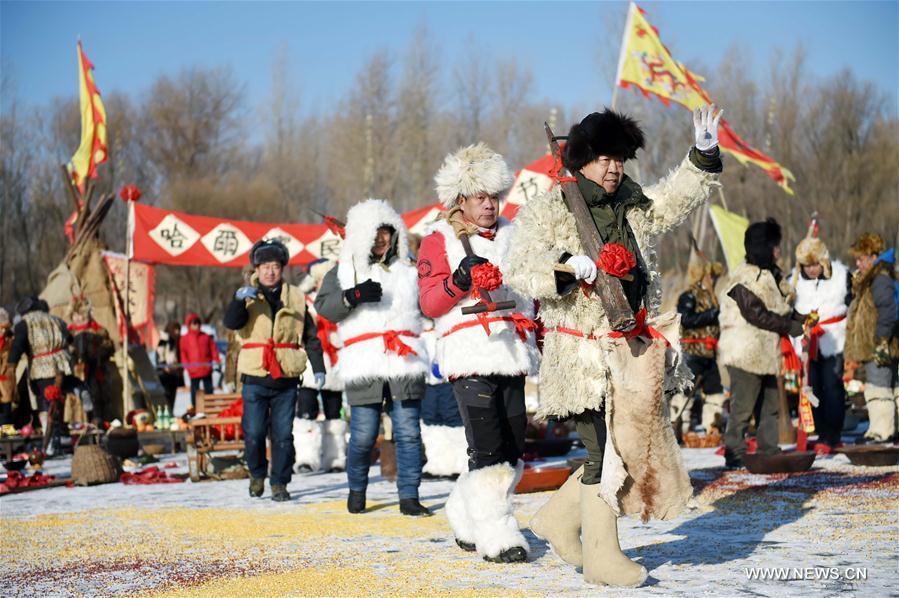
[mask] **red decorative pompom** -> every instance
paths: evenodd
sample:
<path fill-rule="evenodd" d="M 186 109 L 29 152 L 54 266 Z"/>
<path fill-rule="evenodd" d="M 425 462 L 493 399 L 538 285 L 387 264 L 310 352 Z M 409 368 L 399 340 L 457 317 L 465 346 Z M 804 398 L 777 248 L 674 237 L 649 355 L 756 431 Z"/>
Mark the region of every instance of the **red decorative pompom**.
<path fill-rule="evenodd" d="M 135 185 L 132 184 L 123 186 L 120 192 L 120 198 L 127 203 L 127 202 L 132 201 L 138 201 L 142 195 L 140 189 Z"/>
<path fill-rule="evenodd" d="M 609 275 L 619 278 L 627 275 L 636 265 L 636 260 L 634 255 L 627 248 L 620 244 L 614 243 L 609 243 L 604 245 L 597 261 L 597 266 Z"/>
<path fill-rule="evenodd" d="M 479 298 L 480 296 L 479 290 L 483 289 L 489 292 L 495 290 L 501 286 L 503 281 L 502 274 L 499 268 L 490 262 L 473 266 L 471 273 L 472 281 L 472 297 Z"/>
<path fill-rule="evenodd" d="M 62 393 L 60 388 L 56 385 L 49 385 L 44 391 L 44 395 L 45 399 L 51 402 L 59 400 L 62 398 Z"/>

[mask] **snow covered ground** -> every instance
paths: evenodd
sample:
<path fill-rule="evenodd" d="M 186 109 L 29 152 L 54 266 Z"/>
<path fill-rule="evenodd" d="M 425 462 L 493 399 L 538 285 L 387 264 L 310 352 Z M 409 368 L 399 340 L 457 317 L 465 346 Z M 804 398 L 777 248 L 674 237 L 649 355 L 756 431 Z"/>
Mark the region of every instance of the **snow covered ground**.
<path fill-rule="evenodd" d="M 289 487 L 294 501 L 281 503 L 247 497 L 247 480 L 139 486 L 114 484 L 85 488 L 52 488 L 1 498 L 0 593 L 4 596 L 125 595 L 167 594 L 224 596 L 297 595 L 555 595 L 778 596 L 890 595 L 896 591 L 899 531 L 899 467 L 867 468 L 851 466 L 844 456 L 818 458 L 812 470 L 804 474 L 759 476 L 744 472 L 725 472 L 712 449 L 686 449 L 683 454 L 697 493 L 689 510 L 673 522 L 621 520 L 621 543 L 626 553 L 644 564 L 651 575 L 643 589 L 625 590 L 592 587 L 526 529 L 532 552 L 528 564 L 504 565 L 487 563 L 455 547 L 443 510 L 452 481 L 423 481 L 422 501 L 435 509 L 436 516 L 425 520 L 400 516 L 394 488 L 372 468 L 368 514 L 350 516 L 345 510 L 346 485 L 344 474 L 297 475 Z M 540 493 L 514 497 L 521 526 L 551 495 Z M 790 581 L 750 579 L 754 568 L 786 568 Z M 68 460 L 48 461 L 47 473 L 68 474 Z M 185 455 L 165 456 L 180 465 L 174 472 L 187 472 Z"/>

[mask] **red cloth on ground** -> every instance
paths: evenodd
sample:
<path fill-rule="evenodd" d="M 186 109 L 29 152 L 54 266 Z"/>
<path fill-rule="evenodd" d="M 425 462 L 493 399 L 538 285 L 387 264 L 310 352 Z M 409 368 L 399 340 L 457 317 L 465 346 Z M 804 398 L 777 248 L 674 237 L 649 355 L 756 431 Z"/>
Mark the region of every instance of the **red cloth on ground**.
<path fill-rule="evenodd" d="M 46 486 L 55 480 L 55 476 L 50 475 L 46 475 L 40 472 L 35 472 L 30 476 L 26 476 L 18 471 L 9 471 L 5 482 L 0 485 L 0 494 L 4 494 L 9 492 L 13 489 L 20 488 L 33 488 Z"/>
<path fill-rule="evenodd" d="M 189 322 L 199 317 L 193 313 L 188 313 L 186 320 L 188 333 L 180 338 L 179 345 L 182 363 L 190 378 L 204 378 L 213 372 L 211 364 L 220 362 L 219 353 L 211 336 L 198 330 L 191 330 Z"/>
<path fill-rule="evenodd" d="M 439 232 L 434 232 L 423 239 L 420 248 L 418 256 L 418 270 L 420 298 L 420 306 L 423 314 L 431 319 L 446 315 L 468 292 L 458 288 L 452 281 L 452 274 L 445 249 L 444 236 Z"/>
<path fill-rule="evenodd" d="M 120 479 L 121 483 L 128 485 L 139 485 L 169 483 L 180 483 L 185 480 L 182 478 L 170 477 L 167 473 L 156 466 L 153 466 L 131 473 L 126 472 L 121 474 Z"/>

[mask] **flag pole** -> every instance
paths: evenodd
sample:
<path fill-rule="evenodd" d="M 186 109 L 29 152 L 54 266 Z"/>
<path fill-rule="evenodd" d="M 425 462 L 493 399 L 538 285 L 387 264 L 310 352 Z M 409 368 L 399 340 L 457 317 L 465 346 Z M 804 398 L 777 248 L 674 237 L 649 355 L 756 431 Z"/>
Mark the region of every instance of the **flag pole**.
<path fill-rule="evenodd" d="M 628 6 L 628 11 L 625 24 L 623 31 L 618 63 L 615 78 L 613 82 L 613 87 L 611 103 L 611 109 L 615 111 L 617 103 L 617 96 L 619 84 L 626 57 L 625 52 L 627 44 L 627 37 L 628 33 L 631 29 L 632 23 L 632 15 L 637 6 L 631 1 Z"/>
<path fill-rule="evenodd" d="M 128 210 L 126 222 L 126 240 L 125 283 L 123 312 L 124 320 L 124 332 L 122 341 L 123 355 L 123 425 L 132 402 L 131 393 L 129 360 L 130 354 L 129 347 L 130 299 L 130 266 L 133 249 L 133 202 L 129 200 L 126 202 Z"/>

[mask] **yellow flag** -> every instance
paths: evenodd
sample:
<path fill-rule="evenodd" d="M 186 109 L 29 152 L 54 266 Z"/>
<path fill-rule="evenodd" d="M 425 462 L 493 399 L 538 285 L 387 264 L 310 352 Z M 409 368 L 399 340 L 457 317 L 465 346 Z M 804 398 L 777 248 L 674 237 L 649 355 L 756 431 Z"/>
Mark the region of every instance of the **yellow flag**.
<path fill-rule="evenodd" d="M 644 10 L 631 2 L 629 9 L 619 63 L 616 84 L 623 88 L 637 87 L 646 98 L 654 96 L 667 106 L 674 102 L 692 110 L 712 103 L 707 93 L 699 84 L 704 79 L 675 60 L 660 39 L 658 30 L 647 21 Z M 719 125 L 719 146 L 721 150 L 734 156 L 742 164 L 752 163 L 763 169 L 786 193 L 793 195 L 788 182 L 795 180 L 791 172 L 769 156 L 752 147 L 737 135 L 723 117 Z"/>
<path fill-rule="evenodd" d="M 85 181 L 89 178 L 96 178 L 96 167 L 107 160 L 107 137 L 106 114 L 99 91 L 94 81 L 92 72 L 93 66 L 84 54 L 80 39 L 77 48 L 79 67 L 80 93 L 80 107 L 82 127 L 80 146 L 67 166 L 72 177 L 72 181 L 83 194 Z"/>
<path fill-rule="evenodd" d="M 728 270 L 732 270 L 744 260 L 745 256 L 744 238 L 746 230 L 750 224 L 748 219 L 729 211 L 718 205 L 711 205 L 709 209 L 712 222 L 724 252 Z"/>

